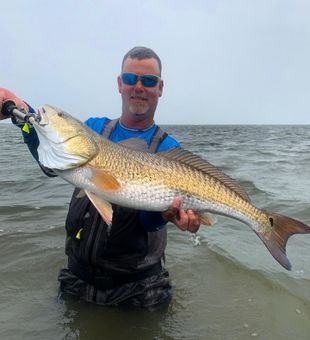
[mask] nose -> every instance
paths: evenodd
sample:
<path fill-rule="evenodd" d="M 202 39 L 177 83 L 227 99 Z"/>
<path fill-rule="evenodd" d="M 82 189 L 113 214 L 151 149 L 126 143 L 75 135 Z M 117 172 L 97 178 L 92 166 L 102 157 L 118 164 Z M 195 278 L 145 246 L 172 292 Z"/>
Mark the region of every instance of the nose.
<path fill-rule="evenodd" d="M 140 92 L 144 90 L 144 87 L 140 79 L 139 78 L 137 82 L 134 86 L 134 90 L 138 92 Z"/>

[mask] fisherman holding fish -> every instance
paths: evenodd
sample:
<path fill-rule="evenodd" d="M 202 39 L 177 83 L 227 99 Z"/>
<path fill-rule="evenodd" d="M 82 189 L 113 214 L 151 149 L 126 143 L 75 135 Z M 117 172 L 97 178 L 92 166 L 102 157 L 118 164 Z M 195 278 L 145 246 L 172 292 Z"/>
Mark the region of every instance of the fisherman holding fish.
<path fill-rule="evenodd" d="M 153 212 L 127 208 L 113 204 L 113 220 L 104 209 L 98 209 L 99 202 L 90 193 L 86 195 L 84 190 L 77 187 L 74 191 L 66 220 L 66 253 L 68 257 L 68 266 L 60 270 L 59 277 L 61 291 L 65 294 L 74 295 L 84 300 L 105 305 L 115 305 L 123 302 L 136 306 L 149 307 L 168 301 L 171 296 L 171 286 L 168 273 L 164 266 L 164 253 L 166 246 L 167 234 L 166 225 L 169 220 L 179 228 L 194 233 L 198 230 L 200 223 L 198 214 L 191 209 L 185 210 L 181 209 L 182 201 L 180 197 L 175 197 L 171 206 L 164 212 Z M 124 56 L 120 74 L 117 79 L 119 92 L 122 100 L 122 113 L 120 119 L 112 120 L 105 117 L 89 118 L 84 124 L 113 142 L 130 141 L 140 139 L 146 140 L 149 152 L 155 153 L 180 146 L 178 142 L 155 124 L 154 117 L 159 98 L 162 96 L 164 83 L 161 77 L 162 67 L 160 57 L 152 50 L 145 47 L 135 47 Z M 35 112 L 31 107 L 7 89 L 0 88 L 0 112 L 6 103 L 13 102 L 18 108 L 27 112 Z M 38 148 L 40 144 L 37 133 L 31 126 L 22 124 L 24 140 L 33 156 L 38 161 Z M 56 176 L 55 172 L 39 163 L 43 171 L 49 176 Z M 0 113 L 0 118 L 4 119 L 8 117 Z M 16 124 L 15 117 L 12 121 Z M 142 147 L 131 145 L 131 147 Z"/>
<path fill-rule="evenodd" d="M 137 306 L 153 306 L 170 299 L 171 289 L 168 272 L 163 268 L 166 243 L 166 222 L 171 221 L 181 229 L 196 233 L 200 224 L 211 225 L 216 221 L 211 214 L 223 215 L 247 224 L 261 240 L 274 258 L 288 271 L 292 267 L 286 255 L 286 245 L 290 235 L 310 233 L 310 227 L 298 220 L 254 206 L 242 187 L 219 169 L 200 157 L 180 147 L 179 143 L 154 124 L 154 115 L 159 98 L 163 91 L 163 82 L 161 78 L 161 61 L 151 49 L 137 47 L 128 52 L 123 59 L 121 74 L 118 78 L 118 87 L 122 100 L 122 114 L 120 119 L 90 118 L 84 124 L 66 112 L 50 105 L 45 105 L 36 112 L 8 90 L 0 89 L 1 117 L 13 115 L 13 123 L 24 122 L 22 129 L 26 144 L 44 172 L 51 177 L 57 175 L 75 186 L 66 221 L 66 253 L 68 257 L 68 266 L 60 271 L 59 278 L 61 291 L 98 304 L 113 305 L 124 302 Z"/>

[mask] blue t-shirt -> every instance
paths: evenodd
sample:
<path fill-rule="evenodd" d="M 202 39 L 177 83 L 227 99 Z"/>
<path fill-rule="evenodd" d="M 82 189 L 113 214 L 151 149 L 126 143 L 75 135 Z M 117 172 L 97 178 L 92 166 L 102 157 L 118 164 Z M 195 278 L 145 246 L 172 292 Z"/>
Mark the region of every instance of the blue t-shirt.
<path fill-rule="evenodd" d="M 152 137 L 158 125 L 154 124 L 150 127 L 146 129 L 133 129 L 127 128 L 118 122 L 116 125 L 109 138 L 110 141 L 117 142 L 131 138 L 141 138 L 145 140 L 149 146 Z M 106 117 L 98 117 L 94 118 L 88 118 L 85 122 L 85 124 L 98 133 L 101 134 L 103 130 L 105 124 L 111 120 Z M 169 149 L 173 147 L 180 147 L 180 145 L 172 136 L 168 135 L 161 143 L 157 148 L 157 152 L 163 151 Z"/>

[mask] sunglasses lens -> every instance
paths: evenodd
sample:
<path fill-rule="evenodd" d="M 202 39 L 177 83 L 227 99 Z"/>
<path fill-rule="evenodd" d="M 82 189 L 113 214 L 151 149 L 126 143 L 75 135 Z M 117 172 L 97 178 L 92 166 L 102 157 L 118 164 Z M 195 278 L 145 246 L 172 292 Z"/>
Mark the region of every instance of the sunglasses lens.
<path fill-rule="evenodd" d="M 140 76 L 136 74 L 132 73 L 122 73 L 121 77 L 124 84 L 132 86 L 136 84 L 139 78 L 141 81 L 143 86 L 146 87 L 153 87 L 157 85 L 159 79 L 160 78 L 154 75 L 144 75 Z"/>
<path fill-rule="evenodd" d="M 159 78 L 153 75 L 144 75 L 142 76 L 141 77 L 141 81 L 143 85 L 143 86 L 148 87 L 153 87 L 157 85 L 158 81 Z"/>
<path fill-rule="evenodd" d="M 123 83 L 127 85 L 131 85 L 131 86 L 136 84 L 138 79 L 138 76 L 136 74 L 130 73 L 123 73 L 121 76 Z"/>

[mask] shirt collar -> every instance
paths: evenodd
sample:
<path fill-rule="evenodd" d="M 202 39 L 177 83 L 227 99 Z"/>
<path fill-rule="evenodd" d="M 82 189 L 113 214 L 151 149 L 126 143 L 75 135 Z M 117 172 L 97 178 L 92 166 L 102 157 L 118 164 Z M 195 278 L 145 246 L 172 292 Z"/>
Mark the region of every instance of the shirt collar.
<path fill-rule="evenodd" d="M 152 124 L 152 125 L 144 129 L 133 128 L 129 128 L 122 124 L 121 119 L 120 121 L 120 118 L 118 122 L 120 126 L 124 129 L 129 131 L 140 132 L 145 132 L 150 130 L 154 127 L 155 123 L 154 120 Z"/>

